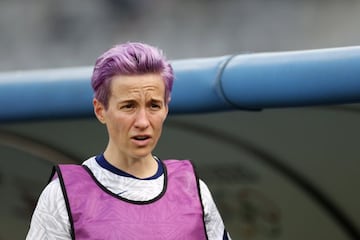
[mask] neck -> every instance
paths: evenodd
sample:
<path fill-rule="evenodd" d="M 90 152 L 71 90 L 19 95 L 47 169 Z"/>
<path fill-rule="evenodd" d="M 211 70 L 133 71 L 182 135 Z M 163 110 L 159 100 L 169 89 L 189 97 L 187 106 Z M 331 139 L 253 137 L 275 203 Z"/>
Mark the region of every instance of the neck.
<path fill-rule="evenodd" d="M 116 151 L 112 151 L 111 152 L 109 148 L 107 148 L 104 153 L 105 158 L 110 164 L 119 169 L 138 178 L 142 179 L 143 178 L 147 178 L 152 176 L 157 172 L 158 168 L 158 164 L 151 154 L 147 156 L 139 158 L 134 158 L 127 156 L 125 156 Z"/>

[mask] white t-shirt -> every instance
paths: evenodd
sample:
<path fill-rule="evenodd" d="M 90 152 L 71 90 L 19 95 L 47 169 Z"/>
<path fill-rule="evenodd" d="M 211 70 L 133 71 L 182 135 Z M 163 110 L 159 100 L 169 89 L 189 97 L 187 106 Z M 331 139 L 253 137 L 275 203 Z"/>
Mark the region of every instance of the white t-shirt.
<path fill-rule="evenodd" d="M 45 239 L 58 240 L 71 240 L 70 230 L 71 228 L 65 202 L 59 180 L 55 179 L 46 186 L 40 196 L 35 210 L 32 217 L 29 231 L 25 240 L 41 240 Z M 96 161 L 95 157 L 91 157 L 83 163 L 91 170 L 98 181 L 110 191 L 122 197 L 136 201 L 144 201 L 152 199 L 161 193 L 163 186 L 164 173 L 156 177 L 144 180 L 128 176 L 121 175 L 103 167 Z M 204 208 L 205 222 L 208 239 L 213 240 L 230 239 L 225 229 L 223 221 L 215 204 L 208 188 L 204 182 L 200 180 L 200 192 L 202 201 Z"/>

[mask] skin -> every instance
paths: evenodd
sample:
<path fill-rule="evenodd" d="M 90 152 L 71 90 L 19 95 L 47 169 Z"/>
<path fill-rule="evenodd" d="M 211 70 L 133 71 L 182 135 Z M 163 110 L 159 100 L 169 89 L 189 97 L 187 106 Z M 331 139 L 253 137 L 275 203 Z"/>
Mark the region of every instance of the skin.
<path fill-rule="evenodd" d="M 165 100 L 165 84 L 160 74 L 146 74 L 142 75 L 128 76 L 120 75 L 114 76 L 111 83 L 111 93 L 107 110 L 103 104 L 95 98 L 93 100 L 94 111 L 96 116 L 100 122 L 106 125 L 109 139 L 104 155 L 109 163 L 122 170 L 139 178 L 146 178 L 155 174 L 157 170 L 157 164 L 152 156 L 152 152 L 156 145 L 161 135 L 163 125 L 168 113 L 168 106 Z"/>

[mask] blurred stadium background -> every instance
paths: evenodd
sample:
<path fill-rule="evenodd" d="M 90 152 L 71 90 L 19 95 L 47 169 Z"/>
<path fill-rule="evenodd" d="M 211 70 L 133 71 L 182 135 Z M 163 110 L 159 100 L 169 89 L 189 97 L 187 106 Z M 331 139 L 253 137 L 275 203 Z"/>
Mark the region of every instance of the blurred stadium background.
<path fill-rule="evenodd" d="M 163 137 L 154 153 L 161 158 L 191 158 L 197 166 L 201 177 L 208 183 L 233 239 L 259 240 L 272 239 L 286 240 L 315 239 L 342 240 L 359 239 L 360 225 L 359 163 L 360 109 L 358 103 L 350 105 L 280 109 L 269 109 L 258 112 L 241 111 L 218 113 L 168 116 Z M 360 45 L 360 33 L 357 29 L 360 18 L 360 2 L 353 0 L 300 0 L 229 0 L 225 1 L 205 0 L 192 1 L 136 0 L 65 0 L 61 1 L 43 0 L 0 0 L 0 72 L 11 71 L 86 66 L 92 65 L 99 54 L 118 42 L 133 41 L 142 41 L 158 46 L 164 50 L 170 60 L 246 53 L 313 49 Z M 24 239 L 35 203 L 49 176 L 53 164 L 63 162 L 81 162 L 88 157 L 99 153 L 106 144 L 105 130 L 94 118 L 79 119 L 9 122 L 0 124 L 0 150 L 2 157 L 0 161 L 0 239 Z M 9 107 L 1 105 L 0 112 Z"/>

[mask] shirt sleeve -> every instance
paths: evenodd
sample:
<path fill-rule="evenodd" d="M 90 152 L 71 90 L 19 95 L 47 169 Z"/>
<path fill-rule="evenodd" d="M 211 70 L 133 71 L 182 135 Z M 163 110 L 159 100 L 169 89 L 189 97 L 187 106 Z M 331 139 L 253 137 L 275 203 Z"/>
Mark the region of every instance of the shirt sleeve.
<path fill-rule="evenodd" d="M 223 221 L 215 203 L 212 196 L 210 191 L 206 184 L 201 180 L 199 180 L 200 182 L 200 192 L 204 209 L 205 225 L 208 237 L 209 240 L 231 240 L 230 236 L 226 230 Z"/>
<path fill-rule="evenodd" d="M 33 213 L 32 220 L 31 218 L 30 228 L 26 237 L 26 240 L 43 240 L 47 239 L 62 240 L 71 240 L 69 219 L 63 194 L 60 185 L 59 180 L 55 179 L 47 185 L 43 191 L 40 196 L 36 207 Z"/>

